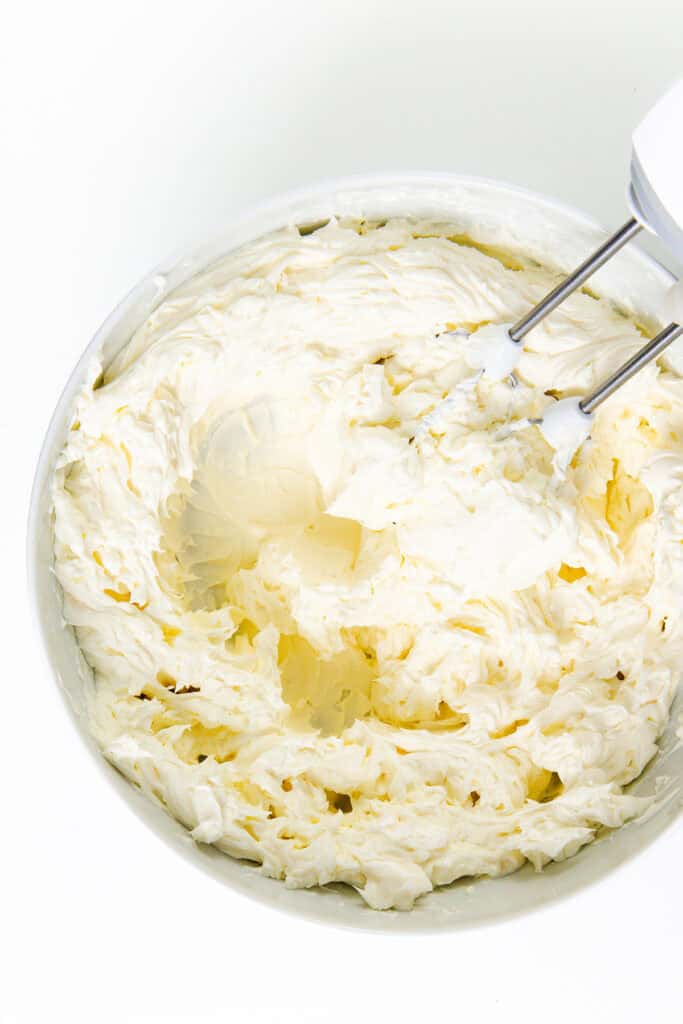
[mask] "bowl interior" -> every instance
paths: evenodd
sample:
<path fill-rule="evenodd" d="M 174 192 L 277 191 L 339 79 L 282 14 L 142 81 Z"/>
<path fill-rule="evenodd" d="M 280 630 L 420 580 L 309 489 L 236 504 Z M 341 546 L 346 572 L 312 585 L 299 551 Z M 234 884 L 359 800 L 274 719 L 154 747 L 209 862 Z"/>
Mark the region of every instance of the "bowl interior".
<path fill-rule="evenodd" d="M 315 224 L 336 215 L 382 220 L 392 216 L 423 217 L 447 223 L 479 243 L 524 251 L 547 265 L 568 271 L 604 238 L 604 232 L 580 213 L 553 201 L 503 184 L 451 175 L 418 174 L 349 179 L 292 193 L 266 203 L 243 216 L 211 242 L 161 265 L 139 284 L 104 323 L 75 368 L 58 403 L 45 440 L 34 481 L 28 535 L 29 584 L 48 662 L 63 694 L 70 717 L 98 766 L 133 811 L 173 848 L 221 882 L 280 909 L 339 925 L 386 931 L 448 930 L 503 919 L 562 898 L 593 882 L 632 857 L 663 832 L 678 816 L 679 800 L 663 800 L 655 813 L 601 836 L 571 860 L 549 864 L 540 875 L 528 866 L 506 878 L 458 882 L 423 897 L 410 913 L 370 911 L 354 891 L 342 885 L 310 890 L 290 890 L 277 881 L 263 877 L 255 866 L 234 860 L 212 848 L 195 844 L 184 827 L 146 799 L 103 759 L 89 731 L 87 711 L 93 688 L 92 676 L 80 653 L 73 630 L 62 623 L 60 590 L 54 575 L 49 490 L 53 466 L 63 444 L 73 402 L 92 358 L 97 355 L 106 365 L 126 343 L 136 328 L 174 288 L 236 247 L 280 226 Z M 591 288 L 657 327 L 662 299 L 672 280 L 668 272 L 632 245 L 591 278 Z M 674 722 L 682 700 L 678 696 L 657 756 L 631 788 L 634 793 L 650 795 L 664 775 L 673 789 L 683 777 L 683 745 L 677 744 Z M 671 349 L 670 365 L 683 365 L 683 341 Z"/>

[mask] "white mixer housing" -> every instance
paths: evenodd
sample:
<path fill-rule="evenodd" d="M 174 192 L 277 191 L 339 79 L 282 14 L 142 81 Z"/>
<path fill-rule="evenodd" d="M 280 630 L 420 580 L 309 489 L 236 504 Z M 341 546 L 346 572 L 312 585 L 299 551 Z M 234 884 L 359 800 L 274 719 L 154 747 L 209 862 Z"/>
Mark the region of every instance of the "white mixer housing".
<path fill-rule="evenodd" d="M 682 78 L 654 106 L 635 130 L 632 141 L 631 180 L 629 191 L 629 202 L 634 216 L 643 226 L 657 235 L 677 259 L 683 259 L 683 80 Z"/>

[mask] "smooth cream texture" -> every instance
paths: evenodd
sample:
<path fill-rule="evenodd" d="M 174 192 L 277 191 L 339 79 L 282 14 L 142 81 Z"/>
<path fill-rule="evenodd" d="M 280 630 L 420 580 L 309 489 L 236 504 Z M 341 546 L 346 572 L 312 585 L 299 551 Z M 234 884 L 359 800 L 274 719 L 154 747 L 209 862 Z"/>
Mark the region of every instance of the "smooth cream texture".
<path fill-rule="evenodd" d="M 526 419 L 540 416 L 551 396 L 585 391 L 643 342 L 634 325 L 606 302 L 575 295 L 528 337 L 513 382 L 472 365 L 465 331 L 515 321 L 555 279 L 533 263 L 450 241 L 447 226 L 394 222 L 380 228 L 332 223 L 302 238 L 294 228 L 261 239 L 181 288 L 150 317 L 101 380 L 95 366 L 75 408 L 73 426 L 54 480 L 56 570 L 64 591 L 64 613 L 97 677 L 91 724 L 107 758 L 190 828 L 195 839 L 263 864 L 263 870 L 295 887 L 347 881 L 375 908 L 409 908 L 421 894 L 464 875 L 496 874 L 574 854 L 603 825 L 617 827 L 648 804 L 621 791 L 654 755 L 677 683 L 681 646 L 680 597 L 683 575 L 683 389 L 675 374 L 650 366 L 601 408 L 565 476 L 556 472 L 553 449 Z"/>

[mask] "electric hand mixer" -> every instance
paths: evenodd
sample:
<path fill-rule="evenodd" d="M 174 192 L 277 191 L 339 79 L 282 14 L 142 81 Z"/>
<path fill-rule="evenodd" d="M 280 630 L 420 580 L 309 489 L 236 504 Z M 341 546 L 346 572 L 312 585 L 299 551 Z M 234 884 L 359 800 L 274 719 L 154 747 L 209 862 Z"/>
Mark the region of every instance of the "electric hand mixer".
<path fill-rule="evenodd" d="M 633 216 L 564 280 L 507 331 L 507 340 L 517 346 L 517 357 L 528 333 L 644 228 L 657 235 L 677 258 L 683 259 L 683 78 L 668 93 L 661 98 L 637 128 L 632 141 L 631 177 L 628 199 Z M 547 439 L 557 448 L 556 438 L 561 434 L 564 439 L 569 435 L 574 443 L 569 457 L 588 435 L 592 413 L 622 385 L 658 356 L 683 333 L 683 290 L 678 282 L 667 296 L 672 322 L 588 395 L 579 400 L 575 398 L 556 403 L 538 423 Z"/>

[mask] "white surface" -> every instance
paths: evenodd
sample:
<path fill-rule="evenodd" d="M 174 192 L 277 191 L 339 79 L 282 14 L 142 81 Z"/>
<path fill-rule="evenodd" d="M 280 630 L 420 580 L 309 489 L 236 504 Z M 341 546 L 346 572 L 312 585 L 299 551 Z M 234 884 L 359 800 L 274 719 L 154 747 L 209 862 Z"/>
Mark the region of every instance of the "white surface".
<path fill-rule="evenodd" d="M 447 1015 L 526 1022 L 589 1020 L 607 1012 L 616 1020 L 675 1019 L 679 1012 L 683 834 L 672 835 L 598 887 L 524 920 L 463 935 L 399 938 L 342 932 L 294 921 L 225 891 L 167 851 L 104 786 L 70 733 L 53 684 L 38 655 L 24 597 L 23 524 L 33 466 L 57 392 L 86 342 L 115 302 L 161 255 L 209 232 L 245 202 L 303 181 L 356 170 L 418 166 L 461 170 L 519 182 L 575 203 L 613 227 L 625 218 L 624 188 L 631 130 L 656 97 L 678 75 L 683 14 L 677 0 L 654 0 L 637 12 L 607 0 L 548 11 L 543 3 L 482 2 L 473 14 L 464 3 L 340 2 L 136 4 L 123 0 L 109 7 L 76 3 L 17 5 L 3 27 L 1 54 L 4 301 L 2 322 L 5 359 L 1 428 L 5 469 L 2 613 L 5 660 L 2 767 L 22 784 L 5 787 L 0 975 L 0 1011 L 6 1021 L 86 1016 L 112 1021 L 217 1016 L 252 1022 L 437 1019 Z"/>
<path fill-rule="evenodd" d="M 662 311 L 664 315 L 664 319 L 679 323 L 683 323 L 683 282 L 679 280 L 672 287 L 665 298 Z"/>

